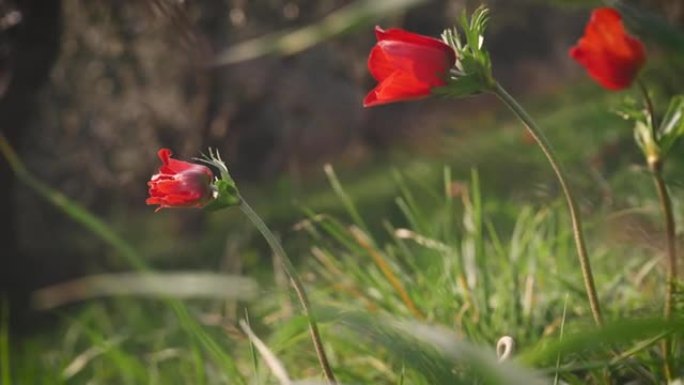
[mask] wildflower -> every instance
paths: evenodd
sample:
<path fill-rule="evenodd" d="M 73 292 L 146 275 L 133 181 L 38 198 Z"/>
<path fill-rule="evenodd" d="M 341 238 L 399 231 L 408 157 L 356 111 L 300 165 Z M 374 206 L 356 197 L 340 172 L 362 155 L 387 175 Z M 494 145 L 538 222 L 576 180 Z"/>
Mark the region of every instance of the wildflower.
<path fill-rule="evenodd" d="M 178 160 L 171 158 L 172 153 L 170 149 L 163 148 L 158 151 L 158 155 L 163 164 L 157 174 L 153 175 L 148 183 L 149 189 L 149 196 L 145 203 L 149 205 L 159 205 L 156 211 L 163 208 L 180 207 L 194 207 L 199 208 L 212 201 L 212 185 L 213 173 L 208 167 Z"/>
<path fill-rule="evenodd" d="M 368 107 L 400 101 L 419 99 L 430 95 L 433 88 L 445 86 L 449 69 L 455 64 L 456 54 L 452 48 L 440 40 L 434 38 L 413 33 L 400 29 L 390 29 L 386 31 L 377 26 L 375 30 L 377 42 L 371 51 L 368 62 L 368 66 L 371 74 L 379 83 L 365 98 L 363 104 Z"/>
<path fill-rule="evenodd" d="M 643 44 L 637 39 L 627 34 L 623 25 L 621 15 L 614 8 L 600 8 L 593 11 L 591 18 L 585 29 L 585 34 L 569 52 L 570 56 L 584 67 L 590 76 L 603 87 L 610 90 L 621 90 L 630 86 L 645 62 L 645 54 Z"/>

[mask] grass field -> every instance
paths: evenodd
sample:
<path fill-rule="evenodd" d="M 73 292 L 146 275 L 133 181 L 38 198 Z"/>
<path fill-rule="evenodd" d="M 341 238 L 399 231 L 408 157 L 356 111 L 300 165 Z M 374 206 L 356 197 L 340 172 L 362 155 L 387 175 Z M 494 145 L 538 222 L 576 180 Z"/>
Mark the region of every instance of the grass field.
<path fill-rule="evenodd" d="M 592 323 L 563 200 L 541 153 L 524 138 L 522 127 L 503 108 L 490 116 L 464 118 L 473 128 L 451 132 L 433 155 L 410 156 L 395 151 L 362 171 L 326 168 L 324 177 L 293 194 L 283 182 L 268 186 L 244 186 L 243 193 L 278 231 L 309 292 L 332 367 L 340 383 L 433 384 L 628 383 L 664 383 L 659 341 L 671 331 L 683 330 L 679 317 L 670 323 L 661 320 L 664 276 L 661 221 L 654 189 L 631 138 L 631 128 L 608 111 L 623 95 L 598 92 L 594 85 L 584 84 L 563 95 L 532 98 L 529 106 L 565 162 L 585 215 L 590 252 L 606 324 L 601 330 Z M 52 310 L 49 323 L 30 338 L 8 342 L 7 322 L 0 324 L 0 384 L 214 384 L 325 383 L 307 332 L 307 323 L 281 269 L 272 267 L 270 252 L 239 212 L 209 214 L 207 234 L 192 242 L 161 241 L 164 217 L 175 215 L 173 211 L 114 221 L 114 228 L 133 244 L 129 257 L 147 261 L 184 256 L 180 265 L 227 274 L 204 279 L 196 274 L 192 293 L 183 292 L 181 278 L 160 271 L 157 285 L 150 282 L 147 269 L 130 276 L 100 276 L 66 293 L 66 298 L 102 296 Z M 683 152 L 678 151 L 665 172 L 681 223 Z M 510 335 L 515 343 L 512 357 L 499 364 L 496 353 L 497 340 Z M 242 266 L 220 264 L 223 255 L 239 256 Z M 677 372 L 683 372 L 681 344 L 676 344 Z M 228 274 L 243 272 L 243 280 Z M 82 237 L 96 238 L 83 229 Z M 109 247 L 114 258 L 122 256 Z"/>

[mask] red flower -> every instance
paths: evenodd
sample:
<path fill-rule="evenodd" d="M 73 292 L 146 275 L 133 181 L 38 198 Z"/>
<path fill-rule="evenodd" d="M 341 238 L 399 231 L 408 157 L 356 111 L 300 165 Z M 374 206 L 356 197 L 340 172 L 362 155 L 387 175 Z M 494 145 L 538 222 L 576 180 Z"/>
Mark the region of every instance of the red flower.
<path fill-rule="evenodd" d="M 371 74 L 379 83 L 365 98 L 363 104 L 367 107 L 400 101 L 417 99 L 429 96 L 433 88 L 446 85 L 447 74 L 450 68 L 455 64 L 456 54 L 452 48 L 438 39 L 409 32 L 399 29 L 390 29 L 386 31 L 377 26 L 375 30 L 377 41 L 369 56 L 368 65 Z"/>
<path fill-rule="evenodd" d="M 637 39 L 627 34 L 622 23 L 620 14 L 613 8 L 600 8 L 593 11 L 591 18 L 585 30 L 585 34 L 569 52 L 571 57 L 585 67 L 591 77 L 605 88 L 612 90 L 619 90 L 629 87 L 632 82 L 645 62 L 645 54 L 643 44 Z"/>
<path fill-rule="evenodd" d="M 149 189 L 149 196 L 145 203 L 149 205 L 159 205 L 156 211 L 163 208 L 178 207 L 202 207 L 212 199 L 212 185 L 213 173 L 207 166 L 177 160 L 171 158 L 172 153 L 170 149 L 163 148 L 158 151 L 158 155 L 163 164 L 157 174 L 153 175 L 148 183 Z"/>

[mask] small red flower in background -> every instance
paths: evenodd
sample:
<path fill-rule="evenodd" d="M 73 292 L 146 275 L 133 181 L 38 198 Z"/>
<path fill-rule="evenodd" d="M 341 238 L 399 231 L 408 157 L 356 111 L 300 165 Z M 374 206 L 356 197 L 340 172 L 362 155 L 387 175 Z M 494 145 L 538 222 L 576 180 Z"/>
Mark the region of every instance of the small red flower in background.
<path fill-rule="evenodd" d="M 571 57 L 585 67 L 591 77 L 602 86 L 610 90 L 620 90 L 630 86 L 645 62 L 645 54 L 643 44 L 637 39 L 627 34 L 623 25 L 621 16 L 614 8 L 600 8 L 593 11 L 591 18 L 585 29 L 585 34 L 569 52 Z"/>
<path fill-rule="evenodd" d="M 145 203 L 149 205 L 159 205 L 156 211 L 163 208 L 180 207 L 202 207 L 212 199 L 212 187 L 213 173 L 207 166 L 171 159 L 172 151 L 163 147 L 157 154 L 163 163 L 157 174 L 153 175 L 148 183 L 149 189 L 149 196 Z"/>
<path fill-rule="evenodd" d="M 432 89 L 436 87 L 445 86 L 449 69 L 455 64 L 456 54 L 452 48 L 440 40 L 399 29 L 390 29 L 386 31 L 376 26 L 377 43 L 371 51 L 368 62 L 368 66 L 371 74 L 379 83 L 364 99 L 364 107 L 368 107 L 400 101 L 417 99 L 429 96 Z"/>

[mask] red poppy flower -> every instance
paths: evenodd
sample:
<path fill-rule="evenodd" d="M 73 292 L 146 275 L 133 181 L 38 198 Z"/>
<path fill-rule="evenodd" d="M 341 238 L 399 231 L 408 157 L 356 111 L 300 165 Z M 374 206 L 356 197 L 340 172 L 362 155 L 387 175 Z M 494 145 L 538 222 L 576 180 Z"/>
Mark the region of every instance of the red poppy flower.
<path fill-rule="evenodd" d="M 171 159 L 172 151 L 163 147 L 157 154 L 163 163 L 157 174 L 153 175 L 148 183 L 149 189 L 149 196 L 145 203 L 149 205 L 159 205 L 156 211 L 163 208 L 180 207 L 202 207 L 212 199 L 212 185 L 213 173 L 207 166 Z"/>
<path fill-rule="evenodd" d="M 637 39 L 627 34 L 623 25 L 621 15 L 614 8 L 600 8 L 593 11 L 591 18 L 585 29 L 585 34 L 569 52 L 571 57 L 585 67 L 589 75 L 603 87 L 610 90 L 620 90 L 630 86 L 645 62 L 645 54 L 643 44 Z"/>
<path fill-rule="evenodd" d="M 371 74 L 379 83 L 365 98 L 363 104 L 367 107 L 400 101 L 417 99 L 429 96 L 433 88 L 446 85 L 448 71 L 455 64 L 456 54 L 452 48 L 440 40 L 399 29 L 390 29 L 386 31 L 377 26 L 375 30 L 377 42 L 371 51 L 368 62 L 368 66 Z"/>

